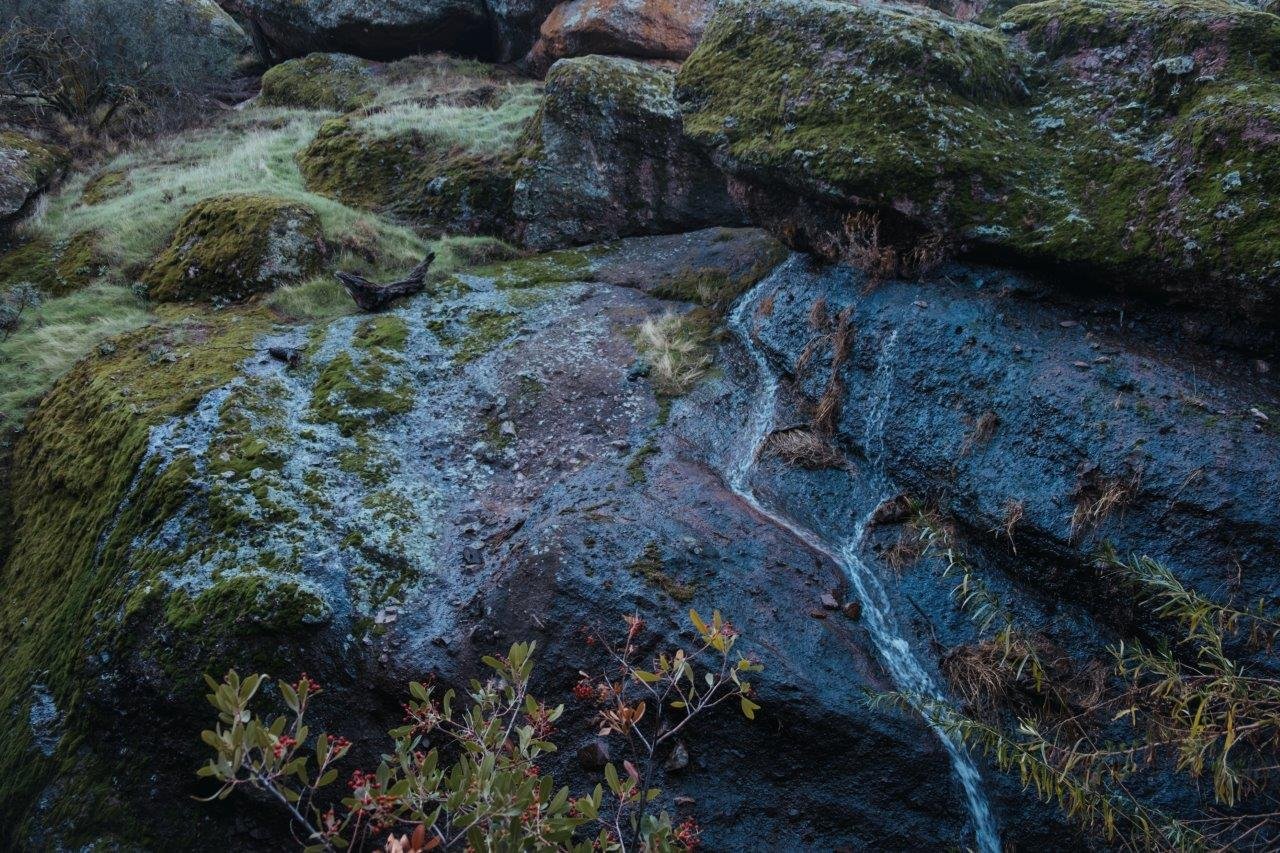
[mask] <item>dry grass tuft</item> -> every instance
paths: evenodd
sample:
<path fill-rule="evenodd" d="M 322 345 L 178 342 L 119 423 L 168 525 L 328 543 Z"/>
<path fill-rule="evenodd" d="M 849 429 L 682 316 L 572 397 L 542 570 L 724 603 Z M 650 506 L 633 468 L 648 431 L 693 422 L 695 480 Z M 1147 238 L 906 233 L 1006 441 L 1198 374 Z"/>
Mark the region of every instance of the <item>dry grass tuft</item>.
<path fill-rule="evenodd" d="M 1014 534 L 1017 526 L 1022 520 L 1025 509 L 1024 502 L 1011 499 L 1004 504 L 1004 518 L 1002 524 L 992 532 L 998 535 L 1002 532 L 1008 540 L 1013 553 L 1017 554 L 1017 547 Z"/>
<path fill-rule="evenodd" d="M 833 375 L 823 395 L 819 400 L 814 410 L 813 421 L 814 427 L 821 433 L 827 435 L 833 434 L 840 415 L 845 390 L 844 384 L 837 375 Z"/>
<path fill-rule="evenodd" d="M 765 449 L 766 453 L 779 458 L 789 465 L 810 470 L 820 470 L 846 467 L 846 460 L 831 444 L 826 437 L 810 429 L 798 428 L 775 432 L 770 436 Z"/>
<path fill-rule="evenodd" d="M 993 411 L 986 411 L 975 420 L 972 428 L 963 441 L 960 450 L 960 455 L 965 456 L 972 452 L 976 447 L 987 444 L 994 435 L 1000 423 L 1000 417 Z"/>
<path fill-rule="evenodd" d="M 1141 485 L 1141 472 L 1136 472 L 1126 479 L 1092 478 L 1081 483 L 1077 488 L 1075 499 L 1075 507 L 1070 518 L 1070 537 L 1074 541 L 1094 530 L 1127 505 L 1137 496 Z"/>
<path fill-rule="evenodd" d="M 705 325 L 685 315 L 668 312 L 661 317 L 648 319 L 638 328 L 637 347 L 651 366 L 651 379 L 658 393 L 665 396 L 680 396 L 691 390 L 710 368 L 712 359 L 706 348 L 707 329 Z"/>

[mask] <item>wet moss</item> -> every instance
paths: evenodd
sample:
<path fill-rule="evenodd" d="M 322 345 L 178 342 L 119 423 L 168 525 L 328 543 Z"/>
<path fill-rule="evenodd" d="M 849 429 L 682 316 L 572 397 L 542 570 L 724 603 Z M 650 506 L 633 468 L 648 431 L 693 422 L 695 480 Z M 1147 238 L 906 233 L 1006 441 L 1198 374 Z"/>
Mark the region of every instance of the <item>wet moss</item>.
<path fill-rule="evenodd" d="M 357 364 L 349 352 L 341 352 L 321 368 L 314 385 L 310 414 L 313 420 L 336 425 L 344 436 L 352 437 L 392 417 L 405 414 L 412 410 L 414 399 L 413 384 L 407 381 L 390 384 L 390 372 L 385 364 L 368 358 Z"/>
<path fill-rule="evenodd" d="M 229 638 L 242 633 L 295 633 L 299 630 L 327 622 L 332 616 L 330 608 L 320 596 L 292 581 L 261 573 L 247 572 L 217 582 L 193 597 L 181 588 L 170 593 L 165 608 L 165 618 L 168 625 L 183 632 Z"/>
<path fill-rule="evenodd" d="M 655 542 L 648 542 L 643 553 L 631 566 L 632 573 L 645 579 L 648 583 L 661 590 L 677 602 L 686 603 L 691 602 L 696 593 L 696 585 L 679 582 L 666 573 L 661 547 Z"/>
<path fill-rule="evenodd" d="M 33 413 L 14 451 L 12 490 L 14 540 L 0 576 L 6 594 L 0 602 L 0 640 L 7 652 L 0 666 L 0 711 L 9 719 L 26 719 L 34 680 L 46 685 L 73 736 L 87 723 L 80 704 L 82 662 L 97 651 L 116 643 L 111 615 L 119 611 L 138 588 L 126 578 L 143 577 L 163 564 L 164 555 L 150 555 L 142 561 L 124 559 L 134 541 L 161 525 L 189 496 L 190 461 L 180 459 L 166 467 L 154 459 L 139 471 L 151 427 L 190 410 L 207 392 L 227 382 L 250 351 L 249 343 L 271 322 L 262 313 L 232 310 L 214 314 L 176 315 L 163 310 L 158 324 L 120 338 L 113 352 L 84 359 L 60 381 Z M 74 738 L 69 736 L 50 759 L 34 750 L 31 730 L 17 724 L 0 746 L 0 800 L 11 814 L 22 814 L 43 779 L 61 765 Z M 136 476 L 138 500 L 122 505 L 123 497 Z"/>
<path fill-rule="evenodd" d="M 146 270 L 141 278 L 151 298 L 158 301 L 212 300 L 217 301 L 236 300 L 309 277 L 319 271 L 323 257 L 323 237 L 317 215 L 307 207 L 278 198 L 256 195 L 217 196 L 197 203 L 187 213 L 173 235 L 169 246 Z"/>
<path fill-rule="evenodd" d="M 408 341 L 409 329 L 407 322 L 401 317 L 388 314 L 367 320 L 355 331 L 354 344 L 363 350 L 380 349 L 386 352 L 403 352 Z"/>
<path fill-rule="evenodd" d="M 593 279 L 593 258 L 605 251 L 599 247 L 561 250 L 481 267 L 473 271 L 474 275 L 492 278 L 499 290 L 511 290 L 550 286 L 574 282 L 589 281 Z"/>
<path fill-rule="evenodd" d="M 478 359 L 494 350 L 511 336 L 518 320 L 517 315 L 507 312 L 495 310 L 477 310 L 468 315 L 466 319 L 467 333 L 460 341 L 454 355 L 454 363 L 459 364 L 467 364 Z"/>

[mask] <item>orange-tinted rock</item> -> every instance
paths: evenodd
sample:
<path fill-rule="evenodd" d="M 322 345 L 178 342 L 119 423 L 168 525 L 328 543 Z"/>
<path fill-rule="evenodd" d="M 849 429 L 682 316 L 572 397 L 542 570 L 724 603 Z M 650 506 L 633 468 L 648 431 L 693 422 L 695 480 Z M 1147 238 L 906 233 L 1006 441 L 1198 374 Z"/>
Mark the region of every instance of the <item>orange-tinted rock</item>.
<path fill-rule="evenodd" d="M 555 8 L 542 25 L 539 39 L 528 56 L 529 67 L 540 76 L 558 59 L 593 54 L 618 55 L 646 59 L 684 60 L 696 46 L 715 5 L 715 0 L 567 0 Z"/>

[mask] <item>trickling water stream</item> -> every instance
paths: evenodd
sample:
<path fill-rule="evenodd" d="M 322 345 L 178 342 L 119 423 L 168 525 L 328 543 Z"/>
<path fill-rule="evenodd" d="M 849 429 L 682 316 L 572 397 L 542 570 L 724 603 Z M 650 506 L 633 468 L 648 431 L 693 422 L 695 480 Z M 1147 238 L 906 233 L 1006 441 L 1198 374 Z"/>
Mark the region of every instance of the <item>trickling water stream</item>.
<path fill-rule="evenodd" d="M 944 699 L 896 624 L 887 593 L 874 572 L 860 558 L 868 518 L 861 521 L 848 539 L 833 541 L 791 519 L 779 511 L 764 505 L 750 486 L 750 474 L 772 427 L 778 395 L 778 381 L 767 359 L 753 340 L 750 321 L 761 293 L 773 280 L 768 277 L 737 302 L 728 324 L 756 365 L 760 388 L 754 400 L 746 428 L 729 459 L 724 474 L 729 487 L 760 514 L 793 534 L 813 550 L 823 554 L 843 569 L 853 585 L 863 606 L 862 617 L 884 664 L 899 691 L 940 700 Z M 932 726 L 949 754 L 954 770 L 963 787 L 974 826 L 978 849 L 985 853 L 999 853 L 1000 846 L 994 822 L 976 766 L 961 743 L 937 726 Z M 868 423 L 877 416 L 869 412 Z"/>

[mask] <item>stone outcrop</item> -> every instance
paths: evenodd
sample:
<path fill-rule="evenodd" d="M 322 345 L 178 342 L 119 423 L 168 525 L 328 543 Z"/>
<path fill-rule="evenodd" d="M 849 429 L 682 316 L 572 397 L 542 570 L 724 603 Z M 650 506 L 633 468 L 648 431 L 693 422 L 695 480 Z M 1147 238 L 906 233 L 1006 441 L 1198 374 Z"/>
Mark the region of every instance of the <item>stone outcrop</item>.
<path fill-rule="evenodd" d="M 515 191 L 515 215 L 523 230 L 523 241 L 535 248 L 594 242 L 639 234 L 684 231 L 711 225 L 732 225 L 743 219 L 728 193 L 725 180 L 703 153 L 684 137 L 681 116 L 673 94 L 673 78 L 670 72 L 628 59 L 591 56 L 558 62 L 547 76 L 544 102 L 528 135 L 526 156 Z"/>
<path fill-rule="evenodd" d="M 687 57 L 697 44 L 714 7 L 714 0 L 581 0 L 567 0 L 556 7 L 542 24 L 538 39 L 527 61 L 533 73 L 542 74 L 559 58 L 598 54 L 679 61 Z"/>
<path fill-rule="evenodd" d="M 220 0 L 224 8 L 252 22 L 268 40 L 273 50 L 284 57 L 320 52 L 348 53 L 372 59 L 394 59 L 417 53 L 439 50 L 486 55 L 490 49 L 490 34 L 485 3 L 481 0 L 384 0 L 374 3 L 363 0 Z"/>
<path fill-rule="evenodd" d="M 721 4 L 701 45 L 680 72 L 679 89 L 687 129 L 734 178 L 755 214 L 797 245 L 817 248 L 851 209 L 873 209 L 908 242 L 924 232 L 936 232 L 964 248 L 1078 273 L 1097 287 L 1140 292 L 1174 305 L 1219 309 L 1263 327 L 1280 317 L 1280 271 L 1274 250 L 1280 121 L 1276 109 L 1280 17 L 1219 0 L 1064 0 L 1013 6 L 993 29 L 961 22 L 921 7 L 800 0 L 728 1 Z"/>
<path fill-rule="evenodd" d="M 11 225 L 24 215 L 38 196 L 45 191 L 66 165 L 69 159 L 66 152 L 56 146 L 45 144 L 13 132 L 0 132 L 0 247 L 6 242 Z"/>
<path fill-rule="evenodd" d="M 312 209 L 283 199 L 253 195 L 226 195 L 200 201 L 189 210 L 173 234 L 169 245 L 144 272 L 141 280 L 151 299 L 159 301 L 233 301 L 303 279 L 317 272 L 325 249 L 320 223 Z"/>

